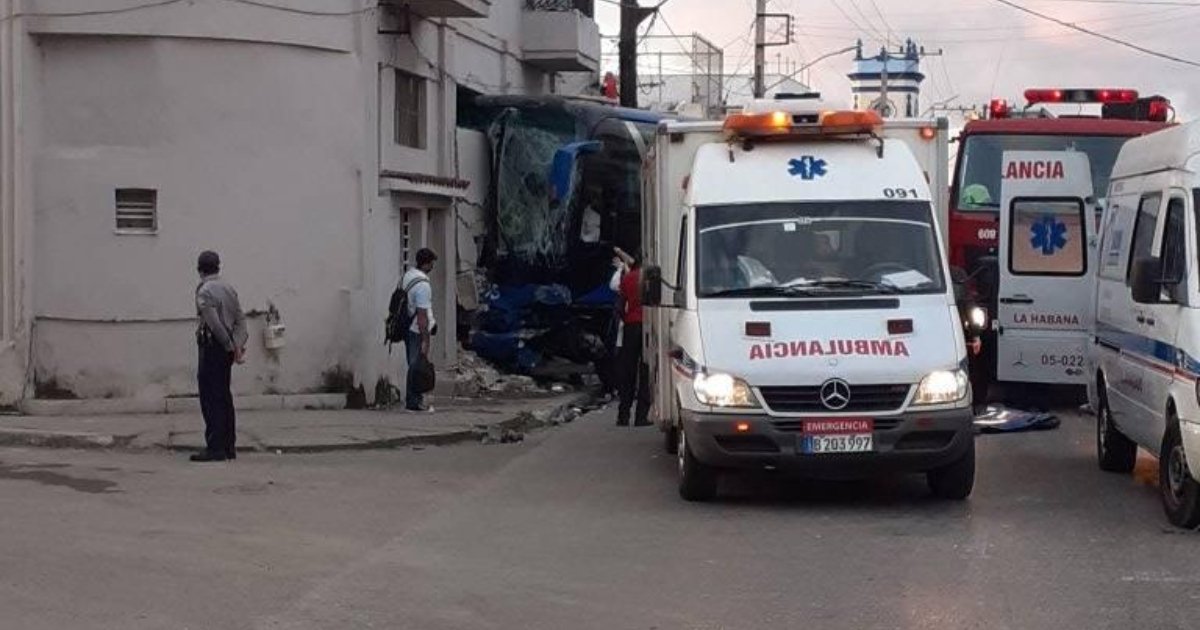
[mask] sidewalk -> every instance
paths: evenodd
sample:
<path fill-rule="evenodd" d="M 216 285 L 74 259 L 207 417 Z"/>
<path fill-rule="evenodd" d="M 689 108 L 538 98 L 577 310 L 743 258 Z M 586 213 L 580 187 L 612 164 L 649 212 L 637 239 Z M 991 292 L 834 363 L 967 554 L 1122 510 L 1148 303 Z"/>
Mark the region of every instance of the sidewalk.
<path fill-rule="evenodd" d="M 506 441 L 531 428 L 569 422 L 585 411 L 592 402 L 591 394 L 580 392 L 518 399 L 460 399 L 438 398 L 431 401 L 437 411 L 430 413 L 412 413 L 401 409 L 317 411 L 245 411 L 238 414 L 238 450 L 273 452 L 318 452 L 392 448 L 416 445 L 431 445 L 480 440 Z M 193 451 L 203 448 L 203 420 L 199 414 L 179 414 L 68 416 L 0 416 L 0 446 L 32 446 L 54 448 L 85 448 L 154 449 Z"/>

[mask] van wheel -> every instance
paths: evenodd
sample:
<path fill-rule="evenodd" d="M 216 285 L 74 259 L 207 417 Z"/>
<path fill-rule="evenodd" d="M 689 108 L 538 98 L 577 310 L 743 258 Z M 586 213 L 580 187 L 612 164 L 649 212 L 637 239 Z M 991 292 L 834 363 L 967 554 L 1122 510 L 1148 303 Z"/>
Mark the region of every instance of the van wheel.
<path fill-rule="evenodd" d="M 679 421 L 682 416 L 679 402 L 677 398 L 673 397 L 674 401 L 673 405 L 672 414 L 667 420 L 669 424 L 664 433 L 664 440 L 663 444 L 665 452 L 672 455 L 677 454 L 679 442 Z"/>
<path fill-rule="evenodd" d="M 715 469 L 698 461 L 694 456 L 687 442 L 686 432 L 679 427 L 676 431 L 678 436 L 677 453 L 679 480 L 679 494 L 683 499 L 693 502 L 711 501 L 716 496 L 719 475 Z"/>
<path fill-rule="evenodd" d="M 1099 395 L 1099 407 L 1096 412 L 1097 418 L 1097 427 L 1096 436 L 1098 461 L 1100 469 L 1107 472 L 1128 473 L 1132 471 L 1136 463 L 1136 444 L 1120 432 L 1113 421 L 1111 410 L 1102 383 Z"/>
<path fill-rule="evenodd" d="M 972 493 L 975 475 L 975 447 L 973 436 L 967 451 L 957 460 L 943 467 L 927 472 L 927 482 L 930 489 L 935 496 L 942 499 L 959 501 L 967 498 Z"/>
<path fill-rule="evenodd" d="M 1170 418 L 1160 453 L 1160 493 L 1165 513 L 1172 524 L 1184 528 L 1191 529 L 1200 525 L 1200 486 L 1191 475 L 1182 443 L 1180 430 L 1177 422 Z"/>
<path fill-rule="evenodd" d="M 666 453 L 673 455 L 677 454 L 679 438 L 678 434 L 679 430 L 676 426 L 672 425 L 663 432 L 663 446 Z"/>

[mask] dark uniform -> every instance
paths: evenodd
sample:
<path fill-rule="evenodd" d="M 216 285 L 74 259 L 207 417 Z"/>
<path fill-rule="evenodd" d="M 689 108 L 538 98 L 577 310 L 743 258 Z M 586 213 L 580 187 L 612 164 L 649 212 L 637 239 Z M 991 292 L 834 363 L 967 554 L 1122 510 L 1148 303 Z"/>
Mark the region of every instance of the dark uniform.
<path fill-rule="evenodd" d="M 200 259 L 201 282 L 196 290 L 196 302 L 199 321 L 197 332 L 198 354 L 198 366 L 197 375 L 201 408 L 205 423 L 206 451 L 193 457 L 197 461 L 216 461 L 235 458 L 236 432 L 236 420 L 231 385 L 232 367 L 236 359 L 244 350 L 248 337 L 245 319 L 236 291 L 219 276 L 219 260 L 214 252 L 205 252 Z"/>

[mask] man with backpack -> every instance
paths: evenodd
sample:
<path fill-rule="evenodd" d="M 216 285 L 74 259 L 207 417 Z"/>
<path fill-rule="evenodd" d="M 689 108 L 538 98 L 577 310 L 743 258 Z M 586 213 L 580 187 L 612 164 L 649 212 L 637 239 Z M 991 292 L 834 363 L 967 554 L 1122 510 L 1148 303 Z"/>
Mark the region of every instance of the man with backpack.
<path fill-rule="evenodd" d="M 432 309 L 432 288 L 428 274 L 432 271 L 437 256 L 431 249 L 423 248 L 416 253 L 416 266 L 404 273 L 392 301 L 393 315 L 398 316 L 405 344 L 408 369 L 405 391 L 405 408 L 411 411 L 433 411 L 423 404 L 423 394 L 417 386 L 416 380 L 418 369 L 431 369 L 429 358 L 431 336 L 437 331 Z"/>

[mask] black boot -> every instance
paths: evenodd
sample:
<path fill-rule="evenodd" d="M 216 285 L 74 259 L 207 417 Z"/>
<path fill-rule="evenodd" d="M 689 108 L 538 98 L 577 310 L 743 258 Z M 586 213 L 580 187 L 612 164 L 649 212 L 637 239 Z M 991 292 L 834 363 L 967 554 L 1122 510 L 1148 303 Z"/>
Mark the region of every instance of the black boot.
<path fill-rule="evenodd" d="M 194 462 L 214 462 L 225 461 L 227 458 L 224 453 L 205 450 L 191 456 L 190 460 Z"/>

